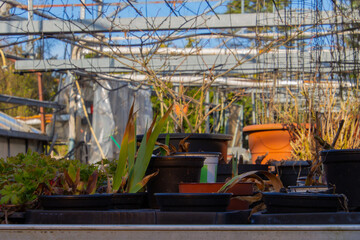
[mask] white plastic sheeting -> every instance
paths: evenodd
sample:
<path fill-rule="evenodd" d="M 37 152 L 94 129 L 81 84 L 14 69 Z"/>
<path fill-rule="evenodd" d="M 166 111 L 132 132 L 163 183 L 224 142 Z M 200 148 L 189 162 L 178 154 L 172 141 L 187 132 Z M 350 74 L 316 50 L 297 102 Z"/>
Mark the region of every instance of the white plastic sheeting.
<path fill-rule="evenodd" d="M 112 136 L 120 145 L 128 117 L 129 111 L 133 101 L 135 100 L 135 112 L 137 112 L 137 134 L 143 134 L 151 122 L 153 117 L 151 100 L 150 99 L 151 93 L 150 89 L 136 89 L 125 83 L 115 81 L 99 80 L 94 88 L 93 113 L 92 125 L 101 147 L 107 159 L 113 159 L 117 157 L 119 153 L 119 149 L 110 137 Z M 89 163 L 94 163 L 101 160 L 100 152 L 92 136 L 91 142 Z"/>

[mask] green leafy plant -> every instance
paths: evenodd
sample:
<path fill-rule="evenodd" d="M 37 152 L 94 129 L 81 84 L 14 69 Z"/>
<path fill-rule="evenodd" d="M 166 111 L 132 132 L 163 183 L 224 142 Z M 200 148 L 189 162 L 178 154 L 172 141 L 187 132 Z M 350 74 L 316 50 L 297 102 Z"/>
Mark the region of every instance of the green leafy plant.
<path fill-rule="evenodd" d="M 26 208 L 30 208 L 36 206 L 36 201 L 41 187 L 50 187 L 52 178 L 53 179 L 57 176 L 58 170 L 64 166 L 65 162 L 61 160 L 57 160 L 45 155 L 30 151 L 25 154 L 21 153 L 14 157 L 10 157 L 6 159 L 0 159 L 0 202 L 2 209 L 17 208 L 21 209 Z"/>
<path fill-rule="evenodd" d="M 93 165 L 81 164 L 76 168 L 71 162 L 67 168 L 63 172 L 59 172 L 57 176 L 50 182 L 50 187 L 46 186 L 42 187 L 43 193 L 47 195 L 71 195 L 90 194 L 94 194 L 98 186 L 97 185 L 99 174 L 98 169 Z"/>
<path fill-rule="evenodd" d="M 165 125 L 172 109 L 172 105 L 160 120 L 156 122 L 156 117 L 144 136 L 137 151 L 136 134 L 136 119 L 134 111 L 134 103 L 133 103 L 130 110 L 128 120 L 120 148 L 120 152 L 115 173 L 113 177 L 112 190 L 114 192 L 124 192 L 135 193 L 139 191 L 144 187 L 151 177 L 157 174 L 156 172 L 146 176 L 146 171 L 150 161 L 155 145 L 157 139 L 161 131 Z"/>
<path fill-rule="evenodd" d="M 103 180 L 106 176 L 97 170 L 99 166 L 83 164 L 77 160 L 55 159 L 45 155 L 30 151 L 25 154 L 21 153 L 16 156 L 5 159 L 0 159 L 0 202 L 2 209 L 12 209 L 16 210 L 21 209 L 33 208 L 37 206 L 37 196 L 42 195 L 67 194 L 89 194 L 94 193 L 97 187 L 96 181 L 98 177 Z M 88 182 L 79 181 L 84 179 Z"/>

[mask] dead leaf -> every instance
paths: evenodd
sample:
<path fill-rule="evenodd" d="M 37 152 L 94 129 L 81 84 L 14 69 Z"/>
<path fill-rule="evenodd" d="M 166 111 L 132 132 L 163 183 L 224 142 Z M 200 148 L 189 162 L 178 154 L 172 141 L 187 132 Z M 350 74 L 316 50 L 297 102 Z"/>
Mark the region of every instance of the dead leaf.
<path fill-rule="evenodd" d="M 156 142 L 155 145 L 159 146 L 161 148 L 165 151 L 167 156 L 170 155 L 170 150 L 169 146 L 168 146 L 165 144 L 158 142 Z"/>
<path fill-rule="evenodd" d="M 95 170 L 91 176 L 90 176 L 88 180 L 86 192 L 87 194 L 91 194 L 95 193 L 96 189 L 97 182 L 98 176 L 98 171 Z"/>
<path fill-rule="evenodd" d="M 142 179 L 141 184 L 143 186 L 145 186 L 150 179 L 155 176 L 159 173 L 159 168 L 157 171 L 151 174 L 146 176 Z"/>
<path fill-rule="evenodd" d="M 232 199 L 234 198 L 236 199 L 245 201 L 249 203 L 250 204 L 257 202 L 261 200 L 262 200 L 262 194 L 260 193 L 258 193 L 252 196 L 240 196 L 232 197 Z"/>
<path fill-rule="evenodd" d="M 266 205 L 263 203 L 261 203 L 253 207 L 250 213 L 249 220 L 250 218 L 254 213 L 265 210 L 266 209 Z"/>
<path fill-rule="evenodd" d="M 280 192 L 281 189 L 284 188 L 284 187 L 281 181 L 278 177 L 271 173 L 266 171 L 260 171 L 258 172 L 266 176 L 269 180 L 271 184 L 274 188 L 276 192 Z"/>
<path fill-rule="evenodd" d="M 189 135 L 183 139 L 179 141 L 179 149 L 178 147 L 179 152 L 188 152 L 189 150 L 190 143 L 185 141 L 187 140 L 187 139 L 193 135 L 191 134 Z"/>

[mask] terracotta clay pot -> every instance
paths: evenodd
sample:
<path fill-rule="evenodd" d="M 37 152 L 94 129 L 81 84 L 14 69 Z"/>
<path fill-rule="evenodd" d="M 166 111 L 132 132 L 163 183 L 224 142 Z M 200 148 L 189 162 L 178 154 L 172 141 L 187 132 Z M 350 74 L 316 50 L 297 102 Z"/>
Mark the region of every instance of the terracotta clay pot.
<path fill-rule="evenodd" d="M 286 126 L 287 125 L 281 124 L 265 124 L 261 125 L 252 125 L 244 127 L 243 132 L 248 135 L 249 146 L 251 153 L 251 160 L 253 164 L 258 157 L 263 155 L 268 154 L 261 162 L 261 164 L 267 163 L 268 160 L 288 160 L 291 156 L 291 148 L 290 144 L 291 138 Z"/>

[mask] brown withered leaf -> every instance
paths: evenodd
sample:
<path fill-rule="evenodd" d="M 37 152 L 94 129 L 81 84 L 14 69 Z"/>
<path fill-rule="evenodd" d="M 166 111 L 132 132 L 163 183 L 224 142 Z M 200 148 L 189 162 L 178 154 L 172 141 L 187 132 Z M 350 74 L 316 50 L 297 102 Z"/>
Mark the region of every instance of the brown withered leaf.
<path fill-rule="evenodd" d="M 244 178 L 244 179 L 241 180 L 241 182 L 249 182 L 254 183 L 256 188 L 257 188 L 258 191 L 264 191 L 266 189 L 264 180 L 259 177 L 259 176 L 254 174 Z"/>
<path fill-rule="evenodd" d="M 128 172 L 122 177 L 122 181 L 121 184 L 119 188 L 119 192 L 122 192 L 126 185 L 128 180 L 129 173 Z"/>
<path fill-rule="evenodd" d="M 150 179 L 155 176 L 159 173 L 159 168 L 157 171 L 144 177 L 141 182 L 141 185 L 144 186 L 145 186 Z"/>
<path fill-rule="evenodd" d="M 87 194 L 91 194 L 95 193 L 96 189 L 97 182 L 98 176 L 98 172 L 96 169 L 91 176 L 90 176 L 88 180 L 86 192 Z"/>
<path fill-rule="evenodd" d="M 179 141 L 179 145 L 178 150 L 180 152 L 188 152 L 189 150 L 190 143 L 185 141 L 193 135 L 191 134 L 189 135 L 183 139 Z"/>
<path fill-rule="evenodd" d="M 156 142 L 155 145 L 156 145 L 163 149 L 166 153 L 166 155 L 170 155 L 170 150 L 169 146 L 168 146 L 165 144 L 158 142 Z"/>
<path fill-rule="evenodd" d="M 256 175 L 255 174 L 259 171 L 250 171 L 239 175 L 235 177 L 234 177 L 224 184 L 224 186 L 220 188 L 218 192 L 223 193 L 227 192 L 227 191 L 233 187 L 238 183 L 242 181 L 243 179 L 252 177 L 258 179 L 260 181 L 262 181 L 262 179 Z"/>
<path fill-rule="evenodd" d="M 149 128 L 146 134 L 146 141 L 147 143 L 150 137 L 156 122 L 155 119 L 157 118 L 157 114 L 156 113 L 150 127 Z"/>
<path fill-rule="evenodd" d="M 110 178 L 108 176 L 107 179 L 107 184 L 106 193 L 111 193 L 112 191 Z"/>
<path fill-rule="evenodd" d="M 263 203 L 261 203 L 253 207 L 250 213 L 249 219 L 254 213 L 265 210 L 266 209 L 266 205 Z"/>
<path fill-rule="evenodd" d="M 249 203 L 250 204 L 260 201 L 262 198 L 262 194 L 260 193 L 258 193 L 252 196 L 243 196 L 231 197 L 233 198 L 245 201 Z"/>
<path fill-rule="evenodd" d="M 275 191 L 280 192 L 280 189 L 284 187 L 281 181 L 278 177 L 271 173 L 266 171 L 251 171 L 244 173 L 237 176 L 231 179 L 231 180 L 224 184 L 225 185 L 221 188 L 220 188 L 218 192 L 225 192 L 229 189 L 236 185 L 236 183 L 244 181 L 245 178 L 247 182 L 249 179 L 253 179 L 260 191 L 262 191 L 266 190 L 266 187 L 265 182 L 255 173 L 260 173 L 266 176 L 269 180 L 268 182 L 272 185 Z"/>
<path fill-rule="evenodd" d="M 173 144 L 169 143 L 169 146 L 171 150 L 171 154 L 172 153 L 178 152 L 176 148 Z"/>
<path fill-rule="evenodd" d="M 275 175 L 269 172 L 265 171 L 260 171 L 258 172 L 266 176 L 269 180 L 271 184 L 274 188 L 274 189 L 276 192 L 280 192 L 281 188 L 285 188 L 284 187 L 280 179 Z"/>

